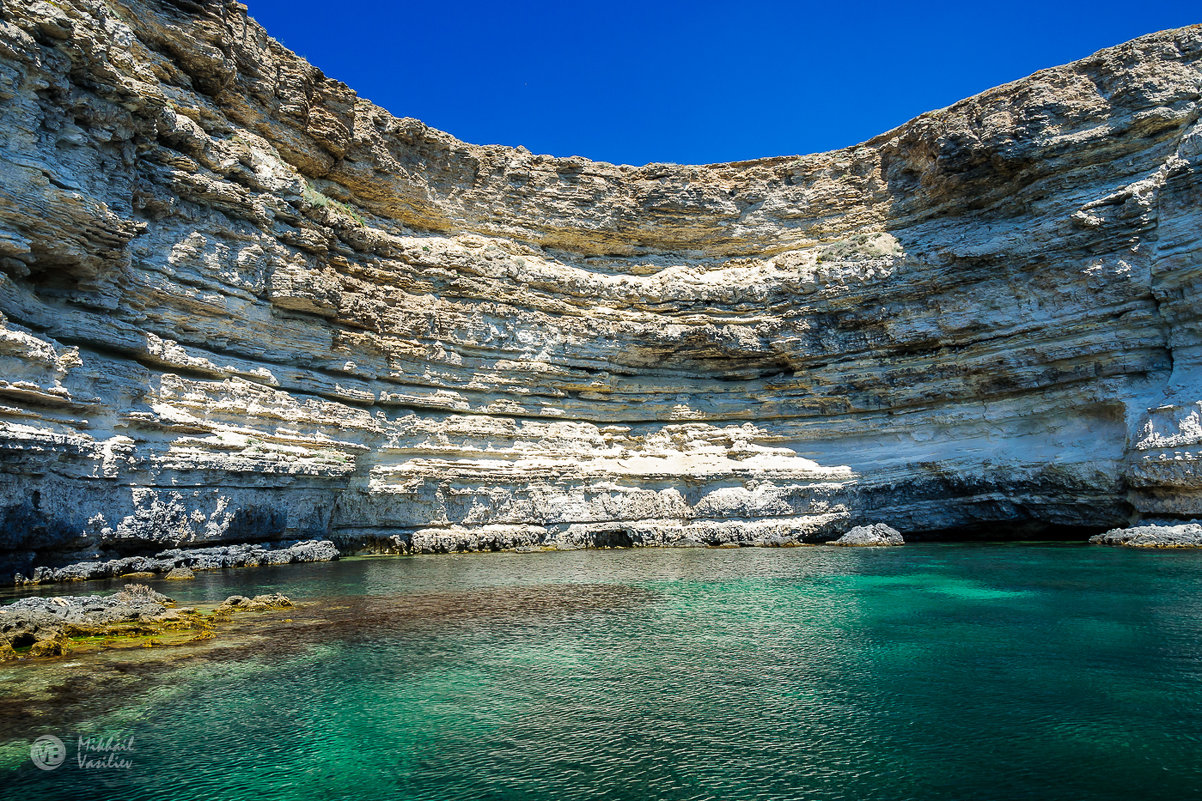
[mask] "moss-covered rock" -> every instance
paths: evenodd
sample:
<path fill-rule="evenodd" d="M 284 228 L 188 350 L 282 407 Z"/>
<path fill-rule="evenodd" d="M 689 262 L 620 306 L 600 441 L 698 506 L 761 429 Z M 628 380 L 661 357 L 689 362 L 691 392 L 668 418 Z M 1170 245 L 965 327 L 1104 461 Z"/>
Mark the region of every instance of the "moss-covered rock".
<path fill-rule="evenodd" d="M 213 638 L 216 626 L 231 619 L 235 612 L 257 612 L 292 607 L 292 601 L 280 594 L 261 595 L 251 598 L 233 595 L 208 614 L 194 607 L 174 608 L 174 601 L 144 585 L 127 585 L 123 590 L 108 596 L 56 597 L 25 598 L 0 608 L 0 661 L 22 658 L 22 649 L 28 647 L 28 656 L 37 658 L 59 656 L 75 651 L 114 647 L 176 645 Z"/>

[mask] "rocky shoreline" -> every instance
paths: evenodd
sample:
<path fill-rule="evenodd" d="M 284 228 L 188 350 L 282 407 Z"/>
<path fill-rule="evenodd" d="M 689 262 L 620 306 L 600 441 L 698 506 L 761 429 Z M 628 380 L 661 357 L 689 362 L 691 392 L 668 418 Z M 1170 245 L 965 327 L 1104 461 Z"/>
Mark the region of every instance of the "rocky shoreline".
<path fill-rule="evenodd" d="M 885 523 L 857 525 L 832 538 L 829 529 L 804 536 L 731 521 L 718 532 L 711 527 L 702 532 L 680 529 L 675 536 L 665 536 L 657 529 L 654 536 L 645 536 L 637 529 L 601 532 L 605 536 L 555 536 L 546 531 L 531 532 L 529 527 L 487 527 L 473 532 L 465 529 L 427 530 L 412 538 L 381 543 L 366 551 L 379 554 L 436 554 L 507 551 L 520 553 L 544 551 L 639 547 L 790 547 L 819 545 L 849 547 L 894 547 L 907 544 L 901 532 Z M 173 580 L 194 578 L 194 571 L 332 561 L 341 558 L 338 546 L 329 540 L 311 540 L 292 543 L 268 544 L 241 544 L 192 549 L 170 549 L 151 556 L 136 556 L 100 561 L 84 561 L 57 567 L 35 567 L 31 576 L 15 575 L 16 586 L 115 578 L 145 579 L 158 578 Z M 1111 530 L 1087 538 L 1090 544 L 1146 548 L 1202 548 L 1202 523 L 1155 523 Z"/>
<path fill-rule="evenodd" d="M 173 599 L 141 584 L 131 584 L 111 595 L 27 597 L 0 607 L 0 661 L 55 656 L 114 647 L 176 645 L 214 638 L 214 627 L 229 620 L 235 612 L 254 612 L 293 607 L 291 600 L 282 594 L 261 595 L 250 598 L 234 594 L 207 613 L 196 607 L 177 607 Z"/>
<path fill-rule="evenodd" d="M 458 527 L 422 530 L 405 538 L 378 539 L 363 551 L 387 554 L 434 554 L 500 551 L 524 552 L 632 547 L 790 547 L 806 545 L 892 546 L 905 544 L 898 530 L 883 524 L 861 525 L 842 531 L 841 521 L 825 521 L 821 524 L 802 529 L 759 521 L 725 521 L 684 527 L 661 524 L 623 527 L 592 527 L 560 532 L 532 526 L 489 526 L 474 530 Z M 311 540 L 288 544 L 241 544 L 192 549 L 169 549 L 152 555 L 75 562 L 59 567 L 36 566 L 28 577 L 16 572 L 13 582 L 18 586 L 114 578 L 144 579 L 148 578 L 191 579 L 195 571 L 330 561 L 338 560 L 341 551 L 333 541 Z"/>
<path fill-rule="evenodd" d="M 1175 524 L 1157 524 L 1143 525 L 1120 529 L 1113 529 L 1090 538 L 1089 543 L 1096 544 L 1140 548 L 1202 548 L 1202 524 L 1194 522 Z"/>
<path fill-rule="evenodd" d="M 131 584 L 111 595 L 26 597 L 0 607 L 0 661 L 32 657 L 60 656 L 69 653 L 138 644 L 145 646 L 184 644 L 214 637 L 213 628 L 236 613 L 284 609 L 293 606 L 291 599 L 276 593 L 249 598 L 235 594 L 206 612 L 196 607 L 177 607 L 173 599 L 145 585 Z M 340 552 L 332 542 L 311 540 L 275 548 L 248 544 L 196 549 L 173 549 L 148 557 L 137 556 L 98 562 L 87 562 L 56 568 L 37 568 L 31 578 L 18 577 L 18 586 L 128 576 L 170 579 L 191 577 L 194 570 L 338 560 Z M 1156 549 L 1202 548 L 1202 522 L 1152 524 L 1113 529 L 1089 538 L 1089 544 Z M 626 543 L 601 547 L 686 547 L 715 547 L 805 545 L 852 547 L 894 547 L 906 544 L 904 536 L 889 525 L 876 523 L 853 527 L 837 538 L 818 542 L 769 542 L 761 539 L 747 542 L 707 544 L 685 540 L 639 544 Z M 553 546 L 528 546 L 504 548 L 511 551 L 558 550 Z"/>
<path fill-rule="evenodd" d="M 27 586 L 47 583 L 101 579 L 120 577 L 133 578 L 151 578 L 160 574 L 167 579 L 192 579 L 192 571 L 239 567 L 249 567 L 330 561 L 340 558 L 338 548 L 330 541 L 309 540 L 276 546 L 260 544 L 242 544 L 191 549 L 169 549 L 152 556 L 134 556 L 103 561 L 84 561 L 60 567 L 36 567 L 28 578 L 17 572 L 13 582 L 18 586 Z"/>

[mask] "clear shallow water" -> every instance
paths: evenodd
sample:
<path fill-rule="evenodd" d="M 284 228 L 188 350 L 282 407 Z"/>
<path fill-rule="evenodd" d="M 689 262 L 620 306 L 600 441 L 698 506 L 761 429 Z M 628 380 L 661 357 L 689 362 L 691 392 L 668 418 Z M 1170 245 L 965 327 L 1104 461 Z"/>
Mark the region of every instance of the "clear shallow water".
<path fill-rule="evenodd" d="M 68 761 L 53 772 L 34 768 L 24 738 L 0 753 L 0 783 L 9 797 L 227 799 L 301 798 L 880 799 L 1202 798 L 1202 555 L 1059 545 L 914 545 L 899 549 L 655 550 L 352 560 L 331 564 L 203 574 L 196 583 L 166 585 L 182 603 L 274 590 L 344 608 L 337 624 L 247 659 L 209 660 L 148 679 L 118 707 L 90 719 L 61 719 L 35 733 L 55 733 L 68 743 Z M 133 736 L 129 769 L 82 769 L 76 763 L 76 736 Z M 0 699 L 13 673 L 0 674 Z"/>

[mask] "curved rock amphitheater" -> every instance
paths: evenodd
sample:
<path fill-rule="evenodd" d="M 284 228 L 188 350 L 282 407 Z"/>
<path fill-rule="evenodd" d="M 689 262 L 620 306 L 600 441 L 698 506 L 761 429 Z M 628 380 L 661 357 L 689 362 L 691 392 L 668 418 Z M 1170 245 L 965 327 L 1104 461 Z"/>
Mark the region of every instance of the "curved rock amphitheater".
<path fill-rule="evenodd" d="M 832 539 L 858 523 L 886 522 L 910 536 L 1096 531 L 1141 520 L 1202 517 L 1202 27 L 1158 33 L 978 95 L 840 152 L 713 165 L 628 167 L 469 144 L 373 105 L 272 40 L 238 2 L 103 0 L 13 1 L 0 10 L 0 558 L 14 568 L 89 556 L 143 553 L 181 544 L 331 538 L 342 546 L 424 551 L 591 545 L 802 542 Z"/>

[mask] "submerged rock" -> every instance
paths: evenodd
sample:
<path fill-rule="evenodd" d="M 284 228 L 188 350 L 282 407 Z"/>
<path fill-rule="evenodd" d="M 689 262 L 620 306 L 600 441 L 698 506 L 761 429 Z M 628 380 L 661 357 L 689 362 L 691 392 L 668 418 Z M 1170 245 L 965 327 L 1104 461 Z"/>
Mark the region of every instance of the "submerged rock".
<path fill-rule="evenodd" d="M 1089 543 L 1144 548 L 1202 548 L 1202 524 L 1192 522 L 1177 524 L 1160 524 L 1144 525 L 1127 528 L 1116 528 L 1090 538 Z"/>
<path fill-rule="evenodd" d="M 825 543 L 826 545 L 857 547 L 898 546 L 906 544 L 900 532 L 885 524 L 876 524 L 857 526 L 848 531 L 839 538 Z"/>

